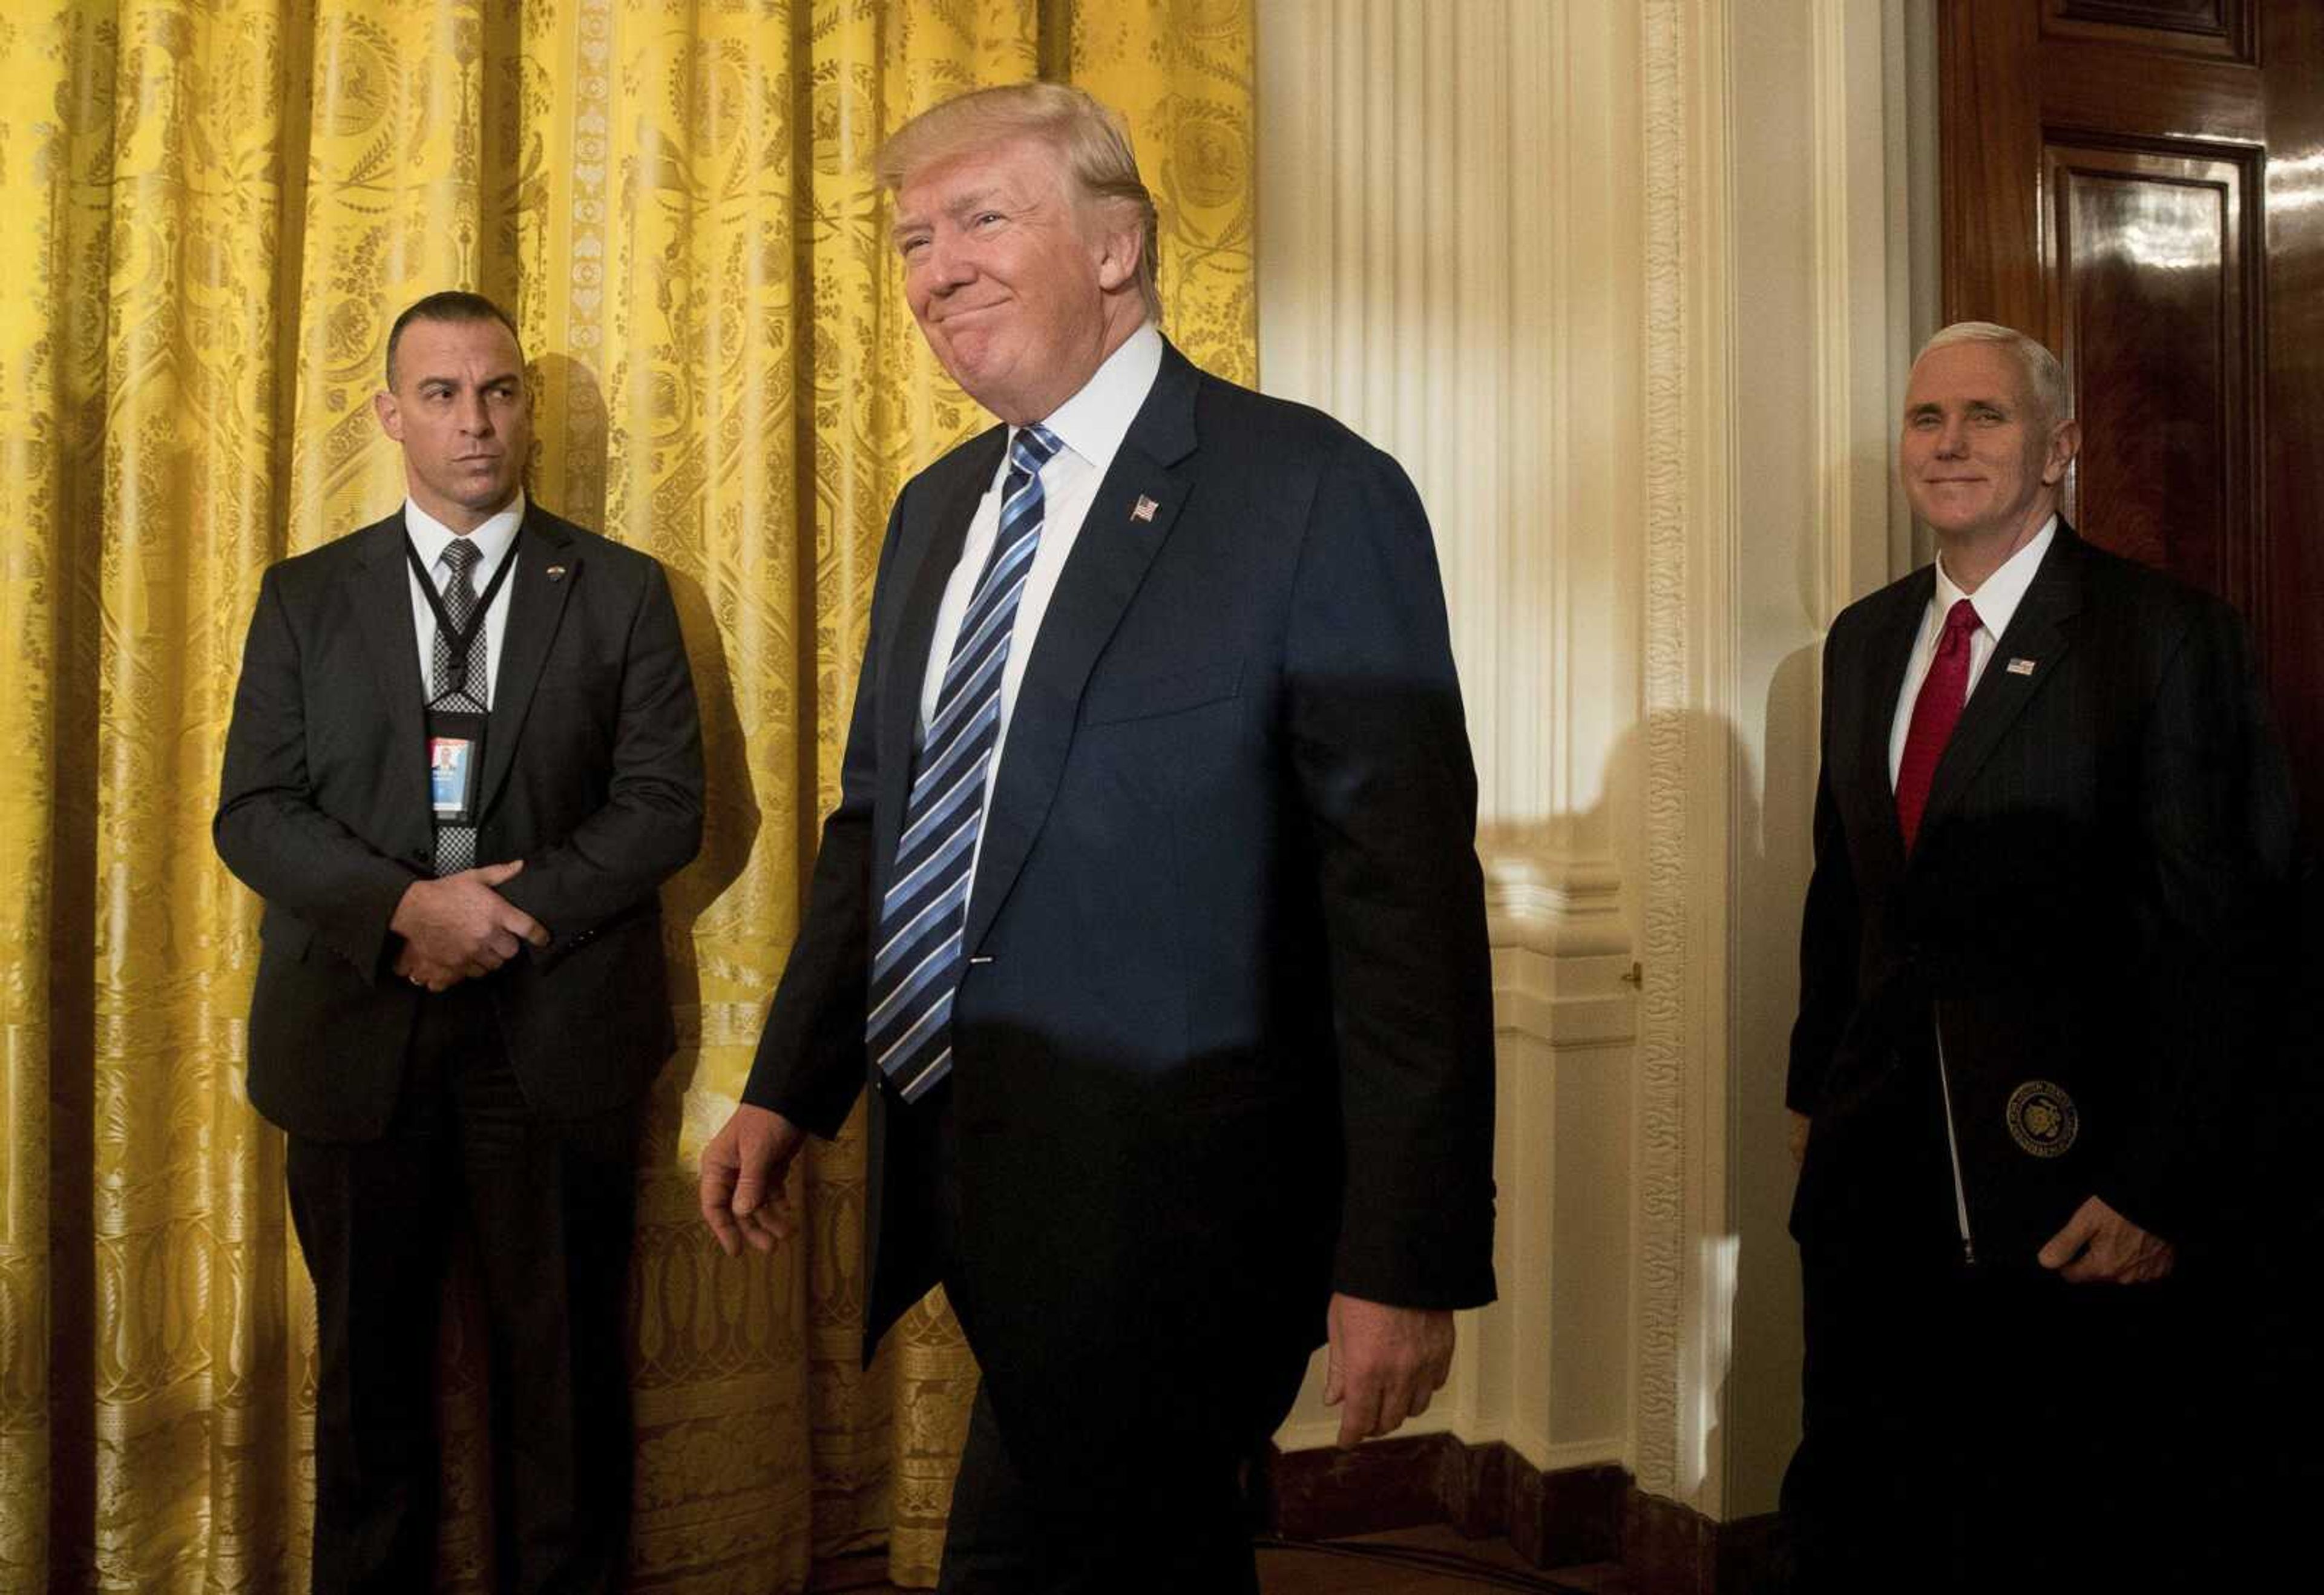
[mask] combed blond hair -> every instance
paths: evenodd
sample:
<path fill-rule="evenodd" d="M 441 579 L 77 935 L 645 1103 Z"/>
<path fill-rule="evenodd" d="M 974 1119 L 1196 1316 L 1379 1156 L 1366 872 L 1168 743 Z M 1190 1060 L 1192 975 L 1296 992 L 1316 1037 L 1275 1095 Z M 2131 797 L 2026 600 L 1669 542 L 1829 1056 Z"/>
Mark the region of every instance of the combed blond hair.
<path fill-rule="evenodd" d="M 1158 327 L 1163 318 L 1157 276 L 1158 222 L 1156 206 L 1139 174 L 1127 126 L 1120 115 L 1078 88 L 1038 81 L 973 90 L 936 105 L 906 123 L 881 144 L 873 162 L 877 180 L 892 195 L 917 171 L 969 151 L 1013 138 L 1034 136 L 1052 145 L 1084 202 L 1133 210 L 1142 240 L 1136 281 L 1148 318 Z"/>
<path fill-rule="evenodd" d="M 2048 426 L 2054 427 L 2072 418 L 2071 389 L 2060 360 L 2045 345 L 2021 331 L 1999 324 L 1982 321 L 1962 321 L 1947 326 L 1932 336 L 1915 356 L 1915 364 L 1931 351 L 1958 345 L 1978 343 L 1998 345 L 2013 353 L 2030 393 Z"/>

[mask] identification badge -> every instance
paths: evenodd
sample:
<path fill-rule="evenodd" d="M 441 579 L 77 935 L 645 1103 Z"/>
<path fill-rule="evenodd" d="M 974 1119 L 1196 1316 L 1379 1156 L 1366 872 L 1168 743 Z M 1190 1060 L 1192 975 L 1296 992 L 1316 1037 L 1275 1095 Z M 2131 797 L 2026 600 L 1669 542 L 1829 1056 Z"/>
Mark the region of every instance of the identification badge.
<path fill-rule="evenodd" d="M 487 717 L 481 714 L 431 710 L 427 715 L 429 794 L 432 814 L 438 825 L 473 825 L 476 823 L 477 788 L 481 778 Z"/>

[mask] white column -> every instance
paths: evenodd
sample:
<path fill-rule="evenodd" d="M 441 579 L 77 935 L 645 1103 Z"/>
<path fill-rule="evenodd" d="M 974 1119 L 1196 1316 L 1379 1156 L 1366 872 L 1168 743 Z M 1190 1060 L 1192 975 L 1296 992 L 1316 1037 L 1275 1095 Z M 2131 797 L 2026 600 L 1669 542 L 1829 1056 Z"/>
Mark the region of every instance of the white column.
<path fill-rule="evenodd" d="M 1262 385 L 1331 410 L 1404 461 L 1432 512 L 1480 771 L 1500 1067 L 1499 1305 L 1467 1319 L 1455 1383 L 1420 1425 L 1508 1443 L 1544 1469 L 1618 1461 L 1649 1491 L 1716 1516 L 1767 1509 L 1794 1434 L 1798 1336 L 1780 1101 L 1814 764 L 1814 651 L 1840 604 L 1887 577 L 1906 546 L 1890 512 L 1886 438 L 1906 323 L 1906 23 L 1927 0 L 1259 0 L 1259 300 Z M 1287 1448 L 1327 1443 L 1336 1425 L 1310 1392 L 1279 1439 Z"/>

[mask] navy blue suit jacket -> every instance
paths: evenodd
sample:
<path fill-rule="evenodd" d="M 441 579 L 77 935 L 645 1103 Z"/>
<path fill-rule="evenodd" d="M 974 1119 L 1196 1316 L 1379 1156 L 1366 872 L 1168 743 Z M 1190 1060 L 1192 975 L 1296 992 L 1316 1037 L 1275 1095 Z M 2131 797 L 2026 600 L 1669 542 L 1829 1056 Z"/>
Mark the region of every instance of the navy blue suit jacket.
<path fill-rule="evenodd" d="M 1433 545 L 1418 499 L 1395 462 L 1323 415 L 1210 378 L 1172 350 L 1097 494 L 1038 631 L 1015 704 L 973 886 L 952 1034 L 961 1254 L 952 1289 L 1006 1430 L 1045 1457 L 1084 1456 L 1120 1437 L 1261 1428 L 1280 1417 L 1333 1289 L 1399 1305 L 1459 1308 L 1490 1299 L 1492 1044 L 1489 967 L 1474 834 L 1475 787 Z M 831 1136 L 868 1078 L 862 1033 L 873 908 L 896 850 L 936 611 L 1005 441 L 998 428 L 958 447 L 907 484 L 890 521 L 836 809 L 827 819 L 806 920 L 773 1003 L 744 1098 Z M 936 1280 L 914 1169 L 893 1166 L 895 1103 L 875 1089 L 868 1240 L 874 1277 L 866 1345 Z"/>

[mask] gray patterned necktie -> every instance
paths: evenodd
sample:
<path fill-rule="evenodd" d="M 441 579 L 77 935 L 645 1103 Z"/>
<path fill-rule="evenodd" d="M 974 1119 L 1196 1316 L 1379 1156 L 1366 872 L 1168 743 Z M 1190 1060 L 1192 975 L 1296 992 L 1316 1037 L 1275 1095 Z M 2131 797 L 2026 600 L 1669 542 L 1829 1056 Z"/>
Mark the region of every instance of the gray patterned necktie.
<path fill-rule="evenodd" d="M 488 656 L 484 625 L 475 625 L 469 640 L 464 670 L 456 668 L 449 640 L 439 624 L 432 646 L 431 708 L 481 714 L 487 712 Z M 480 552 L 468 538 L 455 537 L 441 556 L 451 571 L 441 595 L 445 611 L 455 630 L 467 630 L 476 609 L 477 595 L 471 575 Z M 435 868 L 438 878 L 472 868 L 476 864 L 476 833 L 472 826 L 438 824 L 435 837 Z"/>
<path fill-rule="evenodd" d="M 962 620 L 935 709 L 918 749 L 891 881 L 881 905 L 879 942 L 871 975 L 865 1041 L 874 1063 L 907 1102 L 916 1101 L 950 1070 L 950 1012 L 960 973 L 966 906 L 992 757 L 999 741 L 1001 682 L 1019 604 L 1041 532 L 1045 499 L 1038 472 L 1063 445 L 1046 427 L 1019 429 L 1011 445 L 994 549 Z"/>

